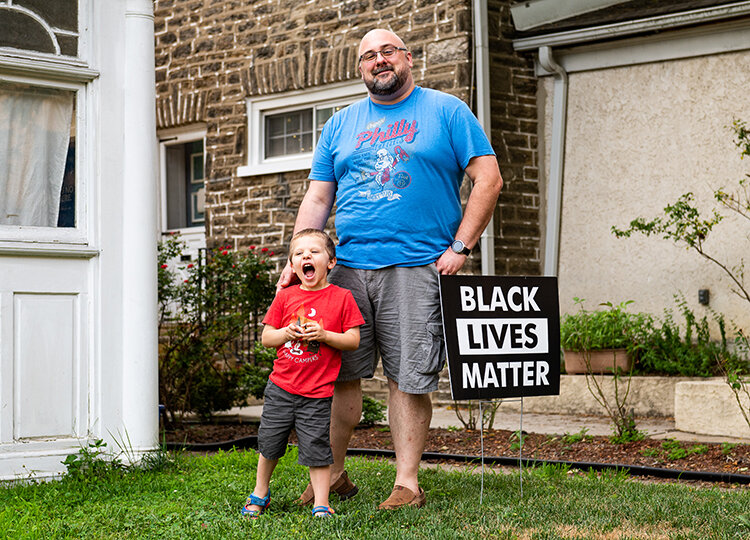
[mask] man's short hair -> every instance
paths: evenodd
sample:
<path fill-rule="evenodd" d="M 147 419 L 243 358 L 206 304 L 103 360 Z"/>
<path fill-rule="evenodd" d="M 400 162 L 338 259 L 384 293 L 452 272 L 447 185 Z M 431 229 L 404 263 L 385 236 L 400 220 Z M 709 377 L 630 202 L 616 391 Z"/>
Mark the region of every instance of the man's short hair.
<path fill-rule="evenodd" d="M 336 258 L 336 248 L 335 244 L 329 235 L 323 231 L 312 228 L 306 228 L 295 233 L 290 240 L 289 259 L 291 261 L 293 251 L 292 250 L 292 246 L 295 240 L 303 236 L 316 236 L 324 240 L 326 250 L 331 260 Z"/>

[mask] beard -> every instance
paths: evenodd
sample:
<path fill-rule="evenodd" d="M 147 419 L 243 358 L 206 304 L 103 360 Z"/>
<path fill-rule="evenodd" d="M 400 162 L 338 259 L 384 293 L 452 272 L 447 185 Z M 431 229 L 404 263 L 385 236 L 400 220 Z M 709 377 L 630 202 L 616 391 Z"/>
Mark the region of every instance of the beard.
<path fill-rule="evenodd" d="M 399 73 L 392 67 L 384 67 L 373 72 L 373 80 L 365 80 L 365 84 L 369 91 L 374 95 L 385 96 L 394 94 L 403 86 L 406 81 L 406 77 Z M 385 79 L 378 79 L 377 74 L 390 71 L 391 75 Z"/>

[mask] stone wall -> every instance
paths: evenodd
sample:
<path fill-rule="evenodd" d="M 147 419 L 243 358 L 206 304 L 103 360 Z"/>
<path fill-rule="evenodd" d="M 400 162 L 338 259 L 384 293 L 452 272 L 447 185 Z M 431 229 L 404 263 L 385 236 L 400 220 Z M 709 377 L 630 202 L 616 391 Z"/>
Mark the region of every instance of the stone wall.
<path fill-rule="evenodd" d="M 473 105 L 472 62 L 472 13 L 470 0 L 155 0 L 157 124 L 160 129 L 201 124 L 206 126 L 207 245 L 264 246 L 274 251 L 282 264 L 297 209 L 305 192 L 307 171 L 238 178 L 236 168 L 247 163 L 247 136 L 246 97 L 319 87 L 336 82 L 356 79 L 357 50 L 360 37 L 373 27 L 390 28 L 402 37 L 413 54 L 416 84 L 448 92 Z M 536 145 L 536 85 L 531 57 L 523 57 L 512 51 L 509 0 L 489 0 L 492 106 L 492 143 L 497 152 L 505 185 L 495 216 L 497 273 L 539 274 L 539 202 Z M 474 255 L 467 271 L 479 271 L 479 256 Z"/>

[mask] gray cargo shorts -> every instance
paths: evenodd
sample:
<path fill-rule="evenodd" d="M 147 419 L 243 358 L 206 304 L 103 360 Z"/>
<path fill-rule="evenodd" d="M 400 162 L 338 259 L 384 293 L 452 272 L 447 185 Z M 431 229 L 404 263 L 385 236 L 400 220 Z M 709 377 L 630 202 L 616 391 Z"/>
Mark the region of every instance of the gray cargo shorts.
<path fill-rule="evenodd" d="M 380 355 L 382 359 L 383 371 L 388 378 L 396 382 L 401 391 L 410 394 L 424 394 L 437 390 L 439 375 L 445 363 L 445 352 L 439 294 L 438 274 L 435 264 L 413 267 L 390 267 L 374 270 L 353 269 L 342 265 L 335 266 L 328 277 L 330 282 L 350 290 L 366 322 L 360 328 L 360 345 L 356 351 L 343 351 L 341 371 L 337 380 L 341 382 L 372 377 Z"/>
<path fill-rule="evenodd" d="M 311 398 L 290 393 L 274 384 L 269 378 L 264 394 L 264 402 L 258 434 L 259 452 L 266 458 L 271 460 L 281 458 L 286 452 L 290 432 L 294 427 L 298 440 L 298 461 L 300 465 L 311 467 L 327 466 L 333 463 L 333 459 L 329 436 L 332 398 Z"/>

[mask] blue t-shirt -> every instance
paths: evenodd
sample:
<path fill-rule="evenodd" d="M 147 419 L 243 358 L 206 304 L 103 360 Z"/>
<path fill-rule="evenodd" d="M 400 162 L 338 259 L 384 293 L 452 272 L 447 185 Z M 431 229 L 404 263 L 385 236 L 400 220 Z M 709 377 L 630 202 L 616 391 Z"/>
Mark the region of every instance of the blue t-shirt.
<path fill-rule="evenodd" d="M 459 189 L 467 166 L 472 157 L 495 154 L 477 120 L 465 103 L 453 96 L 433 90 L 416 87 L 406 99 L 394 105 L 379 105 L 366 98 L 339 111 L 325 124 L 314 155 L 309 179 L 336 182 L 336 229 L 339 240 L 337 251 L 338 263 L 354 268 L 375 269 L 391 266 L 417 266 L 434 262 L 450 246 L 462 217 Z"/>

